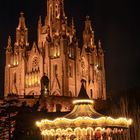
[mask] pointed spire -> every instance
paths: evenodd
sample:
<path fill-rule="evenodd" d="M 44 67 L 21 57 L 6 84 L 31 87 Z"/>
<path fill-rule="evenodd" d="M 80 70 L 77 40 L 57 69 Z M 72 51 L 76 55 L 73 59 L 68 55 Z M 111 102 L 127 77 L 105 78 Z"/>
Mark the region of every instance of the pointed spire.
<path fill-rule="evenodd" d="M 36 53 L 38 50 L 37 46 L 35 42 L 35 40 L 33 43 L 32 50 Z"/>
<path fill-rule="evenodd" d="M 60 5 L 60 15 L 61 17 L 65 17 L 64 6 L 64 0 L 61 0 Z"/>
<path fill-rule="evenodd" d="M 39 16 L 38 25 L 43 23 L 42 22 L 41 16 Z"/>
<path fill-rule="evenodd" d="M 72 29 L 75 29 L 74 20 L 73 16 L 72 19 Z"/>
<path fill-rule="evenodd" d="M 84 86 L 85 79 L 84 81 L 82 78 L 81 82 L 82 82 L 80 90 L 78 97 L 78 99 L 89 99 L 89 97 Z"/>
<path fill-rule="evenodd" d="M 91 22 L 90 18 L 88 17 L 90 16 L 86 16 L 85 25 L 85 30 L 90 31 L 92 31 Z"/>
<path fill-rule="evenodd" d="M 12 50 L 11 41 L 11 36 L 9 36 L 8 39 L 7 46 L 7 50 L 10 52 Z"/>
<path fill-rule="evenodd" d="M 92 99 L 89 99 L 88 95 L 87 94 L 86 90 L 84 86 L 84 82 L 86 81 L 82 80 L 82 83 L 79 95 L 78 94 L 78 99 L 77 99 L 73 101 L 74 107 L 72 111 L 68 114 L 64 116 L 65 118 L 74 119 L 78 117 L 86 117 L 95 118 L 93 119 L 100 117 L 104 115 L 98 113 L 98 112 L 95 111 L 93 104 L 94 103 Z"/>
<path fill-rule="evenodd" d="M 91 52 L 92 49 L 93 51 L 94 45 L 94 31 L 92 30 L 91 21 L 89 18 L 89 16 L 86 16 L 85 25 L 85 27 L 83 33 L 83 42 L 86 49 L 87 47 L 87 51 Z"/>
<path fill-rule="evenodd" d="M 37 48 L 35 41 L 33 43 L 33 48 Z"/>
<path fill-rule="evenodd" d="M 94 32 L 93 30 L 91 34 L 91 37 L 90 42 L 91 40 L 90 44 L 91 42 L 91 48 L 94 48 Z"/>
<path fill-rule="evenodd" d="M 86 19 L 87 20 L 89 20 L 89 16 L 87 14 Z"/>
<path fill-rule="evenodd" d="M 98 46 L 94 45 L 94 51 L 96 55 L 97 53 L 97 47 Z"/>
<path fill-rule="evenodd" d="M 20 14 L 19 22 L 18 29 L 22 28 L 23 29 L 27 28 L 26 27 L 25 21 L 24 14 L 22 11 Z"/>
<path fill-rule="evenodd" d="M 72 35 L 76 34 L 75 33 L 75 27 L 74 22 L 74 18 L 72 16 L 72 21 L 71 25 Z"/>
<path fill-rule="evenodd" d="M 28 29 L 26 27 L 25 20 L 23 12 L 20 13 L 18 28 L 17 26 L 16 31 L 16 43 L 15 41 L 16 46 L 21 46 L 22 50 L 24 47 L 28 47 L 29 46 L 28 39 Z"/>
<path fill-rule="evenodd" d="M 99 39 L 98 44 L 99 48 L 103 48 L 101 46 L 101 41 Z"/>
<path fill-rule="evenodd" d="M 8 47 L 11 47 L 11 36 L 9 36 L 8 39 Z"/>
<path fill-rule="evenodd" d="M 57 20 L 60 20 L 62 23 L 62 19 L 63 21 L 65 17 L 64 8 L 64 0 L 50 0 L 48 1 L 47 2 L 47 17 L 46 15 L 47 19 L 47 25 L 55 24 Z"/>
<path fill-rule="evenodd" d="M 99 54 L 103 54 L 103 51 L 100 39 L 98 42 L 98 48 L 99 46 L 98 50 Z"/>

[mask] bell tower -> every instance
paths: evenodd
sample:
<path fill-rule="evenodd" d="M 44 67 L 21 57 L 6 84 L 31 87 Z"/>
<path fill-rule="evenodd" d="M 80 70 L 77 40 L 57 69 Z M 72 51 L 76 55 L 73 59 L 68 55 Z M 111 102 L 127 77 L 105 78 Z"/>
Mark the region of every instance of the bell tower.
<path fill-rule="evenodd" d="M 47 3 L 47 12 L 48 20 L 47 18 L 48 24 L 49 26 L 51 23 L 55 23 L 57 20 L 64 18 L 62 17 L 65 17 L 64 8 L 64 1 L 62 0 L 48 0 Z"/>

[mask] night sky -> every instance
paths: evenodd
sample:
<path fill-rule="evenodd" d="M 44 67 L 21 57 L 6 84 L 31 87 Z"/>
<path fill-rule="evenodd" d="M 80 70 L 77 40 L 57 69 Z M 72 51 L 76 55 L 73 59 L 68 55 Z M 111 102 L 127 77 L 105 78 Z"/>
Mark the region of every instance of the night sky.
<path fill-rule="evenodd" d="M 64 0 L 65 4 L 65 11 L 68 18 L 74 17 L 75 21 L 76 28 L 78 32 L 79 43 L 82 36 L 82 31 L 84 27 L 84 20 L 86 15 L 89 15 L 93 25 L 95 33 L 95 42 L 99 39 L 102 41 L 103 48 L 105 52 L 105 60 L 106 74 L 107 90 L 108 92 L 113 91 L 118 91 L 118 90 L 131 88 L 136 86 L 140 86 L 140 27 L 139 29 L 140 24 L 139 19 L 140 21 L 140 10 L 138 2 L 130 0 Z M 8 35 L 12 35 L 12 41 L 14 44 L 15 34 L 15 30 L 18 25 L 19 12 L 23 11 L 26 18 L 26 24 L 29 30 L 29 39 L 31 47 L 32 43 L 37 37 L 37 26 L 38 18 L 41 14 L 43 20 L 46 13 L 46 0 L 1 0 L 0 3 L 0 65 L 1 63 L 0 70 L 0 89 L 1 95 L 3 93 L 4 79 L 5 52 L 5 48 L 7 44 Z"/>

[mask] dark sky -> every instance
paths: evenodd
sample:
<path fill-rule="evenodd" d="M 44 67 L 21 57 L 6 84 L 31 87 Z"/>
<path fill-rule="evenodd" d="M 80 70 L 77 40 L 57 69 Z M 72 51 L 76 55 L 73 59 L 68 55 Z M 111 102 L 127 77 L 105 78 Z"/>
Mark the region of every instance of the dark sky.
<path fill-rule="evenodd" d="M 139 4 L 134 0 L 64 0 L 65 4 L 65 12 L 69 19 L 73 16 L 75 20 L 76 27 L 78 31 L 79 40 L 81 39 L 81 35 L 84 25 L 84 20 L 86 15 L 90 15 L 92 22 L 93 27 L 94 25 L 95 37 L 96 42 L 99 38 L 102 42 L 105 52 L 106 77 L 107 85 L 107 91 L 111 91 L 130 88 L 136 86 L 140 86 L 140 27 L 139 29 L 140 24 L 139 19 L 140 21 L 140 11 L 138 6 Z M 18 20 L 20 11 L 24 11 L 26 19 L 26 24 L 29 30 L 29 36 L 30 44 L 32 44 L 33 40 L 36 40 L 37 30 L 36 32 L 37 27 L 37 23 L 39 15 L 42 15 L 43 19 L 46 14 L 46 0 L 1 0 L 0 3 L 0 65 L 1 63 L 0 72 L 0 92 L 4 91 L 3 90 L 4 76 L 5 52 L 4 48 L 6 47 L 8 35 L 11 35 L 14 43 L 15 30 L 18 24 Z"/>

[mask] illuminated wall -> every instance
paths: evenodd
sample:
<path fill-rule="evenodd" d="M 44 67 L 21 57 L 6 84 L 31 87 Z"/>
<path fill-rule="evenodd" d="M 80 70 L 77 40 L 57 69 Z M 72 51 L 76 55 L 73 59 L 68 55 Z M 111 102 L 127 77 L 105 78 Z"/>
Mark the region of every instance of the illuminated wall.
<path fill-rule="evenodd" d="M 83 78 L 86 82 L 86 88 L 90 97 L 96 99 L 106 99 L 106 83 L 105 79 L 104 58 L 104 53 L 102 49 L 101 42 L 95 45 L 94 38 L 94 31 L 91 24 L 89 17 L 86 17 L 84 30 L 82 34 L 83 34 L 83 43 L 80 47 L 79 42 L 76 36 L 76 31 L 73 18 L 69 24 L 64 11 L 64 4 L 63 0 L 55 0 L 53 2 L 48 0 L 47 7 L 47 15 L 43 23 L 41 17 L 39 18 L 38 25 L 38 38 L 37 43 L 29 44 L 28 39 L 28 28 L 26 27 L 25 20 L 23 13 L 20 14 L 18 27 L 16 29 L 15 43 L 13 44 L 11 43 L 11 39 L 9 36 L 6 52 L 5 78 L 5 97 L 8 93 L 15 92 L 19 95 L 26 95 L 34 93 L 40 96 L 40 80 L 44 73 L 46 73 L 50 81 L 49 88 L 49 95 L 70 96 L 77 96 L 81 82 Z M 16 82 L 12 82 L 11 79 L 16 72 Z"/>

